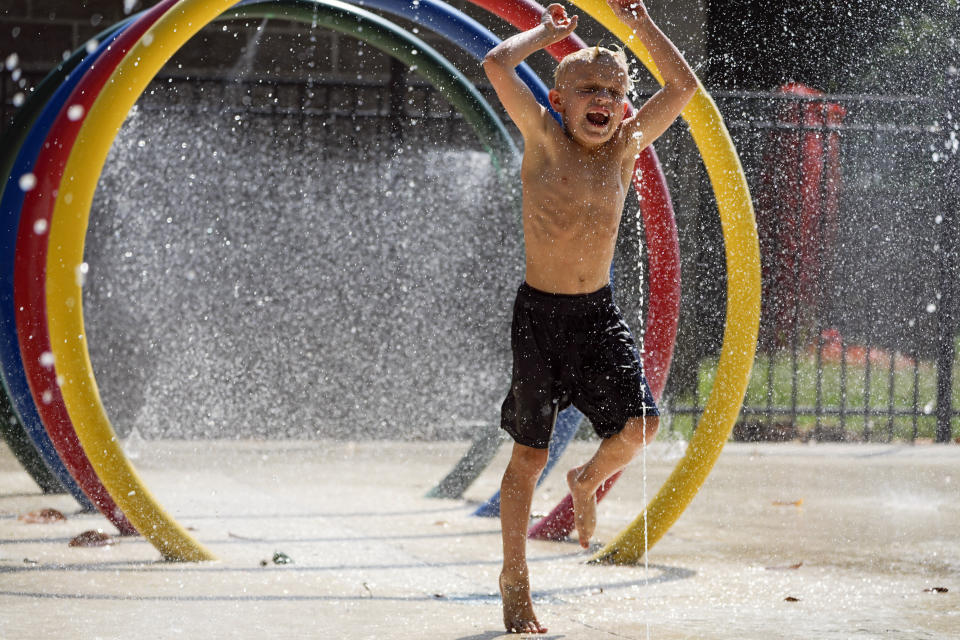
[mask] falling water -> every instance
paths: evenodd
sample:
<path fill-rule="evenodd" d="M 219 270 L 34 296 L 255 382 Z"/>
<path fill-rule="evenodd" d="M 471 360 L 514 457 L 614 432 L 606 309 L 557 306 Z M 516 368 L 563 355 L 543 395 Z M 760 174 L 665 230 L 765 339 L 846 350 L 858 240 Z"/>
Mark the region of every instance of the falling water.
<path fill-rule="evenodd" d="M 493 421 L 509 379 L 509 303 L 523 272 L 518 215 L 507 203 L 486 153 L 438 147 L 411 139 L 402 151 L 348 146 L 329 131 L 335 124 L 249 115 L 237 123 L 217 104 L 209 112 L 171 116 L 148 102 L 126 121 L 108 160 L 92 214 L 87 249 L 90 272 L 84 300 L 93 363 L 108 412 L 122 436 L 135 426 L 144 437 L 259 437 L 432 438 L 471 437 L 473 423 Z M 164 105 L 169 98 L 158 92 L 152 99 Z"/>
<path fill-rule="evenodd" d="M 635 227 L 637 242 L 636 268 L 638 285 L 638 316 L 637 344 L 641 361 L 643 361 L 645 349 L 644 298 L 643 294 L 645 282 L 644 259 L 644 238 L 642 217 L 638 211 L 635 217 Z M 644 405 L 644 416 L 643 439 L 641 457 L 642 483 L 642 496 L 644 524 L 644 581 L 645 587 L 649 587 L 648 532 L 649 526 L 647 508 L 647 463 L 646 418 L 646 406 Z M 650 634 L 650 627 L 649 616 L 645 616 L 645 636 L 649 640 Z M 646 588 L 643 593 L 649 593 Z"/>

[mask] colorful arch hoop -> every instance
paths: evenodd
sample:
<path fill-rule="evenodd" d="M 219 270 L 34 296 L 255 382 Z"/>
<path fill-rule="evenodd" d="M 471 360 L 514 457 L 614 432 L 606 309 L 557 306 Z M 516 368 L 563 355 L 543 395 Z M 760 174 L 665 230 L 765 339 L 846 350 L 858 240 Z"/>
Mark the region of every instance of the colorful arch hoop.
<path fill-rule="evenodd" d="M 61 417 L 57 418 L 51 417 L 57 413 L 55 409 L 58 404 L 62 408 L 62 402 L 60 402 L 59 393 L 53 385 L 48 383 L 47 387 L 53 387 L 53 393 L 56 397 L 56 402 L 51 400 L 52 407 L 47 410 L 48 415 L 51 415 L 46 422 L 56 424 L 60 423 L 66 431 L 62 434 L 59 434 L 60 438 L 60 444 L 54 443 L 57 449 L 61 451 L 65 451 L 65 455 L 61 456 L 67 459 L 68 466 L 71 466 L 70 461 L 71 457 L 79 456 L 79 460 L 75 461 L 72 465 L 73 475 L 78 477 L 93 476 L 91 477 L 85 477 L 87 484 L 93 484 L 92 491 L 90 487 L 86 488 L 87 492 L 93 495 L 103 493 L 102 490 L 98 491 L 99 481 L 94 474 L 85 474 L 83 467 L 89 467 L 89 464 L 82 452 L 74 434 L 65 410 L 61 409 L 59 413 Z M 21 122 L 28 119 L 33 120 L 37 114 L 35 105 L 36 101 L 32 101 L 29 105 L 25 105 L 18 113 Z M 43 144 L 44 136 L 38 128 L 28 131 L 31 123 L 27 122 L 25 126 L 22 123 L 19 128 L 25 134 L 29 132 L 31 136 L 35 141 L 37 147 Z M 14 192 L 19 196 L 16 200 L 16 204 L 4 206 L 3 210 L 8 212 L 12 219 L 16 219 L 18 215 L 19 204 L 22 200 L 23 193 L 18 188 Z M 18 143 L 22 141 L 22 136 L 20 141 L 16 143 L 4 147 L 4 151 L 10 150 L 14 153 L 3 153 L 2 156 L 5 160 L 3 166 L 9 166 L 11 163 L 6 160 L 8 156 L 17 155 L 17 150 L 22 146 Z M 14 175 L 21 175 L 32 169 L 32 163 L 35 157 L 36 153 L 29 154 L 29 162 L 23 160 L 24 166 L 18 168 L 21 170 L 16 171 Z M 14 348 L 14 353 L 16 356 L 16 368 L 20 373 L 20 377 L 23 378 L 22 367 L 22 363 L 20 360 L 18 351 Z M 35 421 L 38 432 L 44 437 L 46 437 L 46 432 L 44 432 L 39 416 Z M 79 50 L 73 57 L 78 59 L 74 62 L 79 62 L 79 58 L 87 55 L 85 46 Z M 506 139 L 505 129 L 497 122 L 497 131 L 501 139 Z M 93 59 L 97 58 L 103 50 L 101 46 L 101 50 L 88 57 L 86 61 L 87 68 Z M 66 100 L 57 100 L 57 108 L 53 109 L 53 113 L 50 117 L 58 112 L 58 110 Z M 28 407 L 23 410 L 36 412 L 35 405 L 27 400 Z M 124 526 L 120 525 L 121 530 L 127 533 L 131 533 L 134 531 L 128 525 Z M 96 94 L 96 90 L 87 87 L 85 91 L 86 95 L 92 96 Z M 26 391 L 28 386 L 26 382 L 23 382 L 24 396 L 28 399 L 30 394 Z M 115 513 L 115 509 L 113 509 L 111 504 L 108 504 L 105 513 Z M 130 19 L 119 25 L 116 25 L 107 31 L 113 32 L 120 26 L 128 23 Z M 13 253 L 13 243 L 11 240 L 9 255 L 12 259 Z M 98 36 L 95 41 L 98 41 L 105 38 L 108 32 L 101 34 L 104 38 Z M 75 446 L 71 446 L 70 439 L 77 443 Z M 64 468 L 63 473 L 69 478 L 70 476 Z M 39 292 L 41 304 L 42 304 L 42 291 Z M 83 493 L 78 490 L 78 495 L 83 498 Z M 57 80 L 62 82 L 64 73 Z M 8 178 L 11 172 L 8 171 L 4 173 Z M 79 104 L 79 101 L 71 101 L 71 104 Z M 53 135 L 51 139 L 56 139 L 60 136 Z M 59 462 L 54 453 L 54 462 Z M 47 127 L 42 127 L 44 135 Z M 22 152 L 19 154 L 22 160 L 24 155 Z M 15 334 L 11 339 L 16 341 Z M 530 71 L 529 73 L 530 76 L 535 78 Z M 493 129 L 492 124 L 487 129 Z M 109 501 L 109 496 L 106 496 L 106 501 Z M 63 88 L 58 95 L 62 95 Z M 108 65 L 108 68 L 112 68 L 113 65 Z M 460 108 L 463 111 L 467 111 L 467 109 Z M 41 175 L 45 173 L 38 170 Z M 11 319 L 11 326 L 13 326 L 13 320 Z M 53 451 L 54 447 L 50 447 L 50 450 Z M 45 82 L 50 80 L 49 76 Z M 84 103 L 84 107 L 89 106 Z M 473 120 L 477 120 L 476 115 Z M 12 304 L 8 306 L 12 309 Z M 0 308 L 0 313 L 2 313 L 2 308 Z M 44 106 L 41 102 L 40 107 Z M 16 230 L 14 225 L 13 231 Z M 10 280 L 12 282 L 12 274 Z M 37 403 L 39 406 L 39 398 Z M 75 74 L 74 78 L 78 77 Z M 40 271 L 42 274 L 42 267 Z M 42 313 L 40 315 L 42 320 Z M 78 469 L 80 474 L 78 476 Z M 546 90 L 544 89 L 544 95 Z M 7 195 L 10 196 L 9 192 Z"/>
<path fill-rule="evenodd" d="M 62 160 L 57 153 L 72 146 L 79 123 L 67 115 L 68 108 L 86 110 L 106 82 L 110 71 L 147 29 L 163 8 L 162 4 L 144 14 L 144 19 L 130 22 L 112 38 L 104 41 L 74 70 L 47 104 L 20 150 L 14 170 L 15 176 L 31 170 L 37 178 L 37 186 L 4 206 L 4 210 L 20 220 L 17 237 L 14 276 L 14 310 L 24 373 L 42 422 L 65 465 L 99 510 L 126 536 L 138 532 L 126 518 L 102 483 L 84 451 L 64 404 L 57 382 L 57 366 L 43 360 L 53 353 L 45 323 L 44 270 L 35 268 L 45 262 L 47 247 L 47 234 L 37 232 L 37 224 L 50 219 L 47 212 L 53 203 L 49 195 L 57 190 L 60 183 Z"/>
<path fill-rule="evenodd" d="M 271 11 L 271 13 L 272 13 L 272 12 Z"/>
<path fill-rule="evenodd" d="M 10 125 L 0 136 L 0 198 L 10 189 L 19 188 L 12 180 L 12 169 L 20 148 L 46 103 L 58 89 L 67 75 L 89 54 L 83 46 L 48 73 L 30 94 L 24 103 L 16 112 Z M 12 397 L 6 386 L 5 378 L 0 370 L 0 433 L 19 462 L 44 493 L 63 493 L 68 491 L 49 468 L 34 444 L 13 404 Z M 94 36 L 93 40 L 99 42 L 109 37 L 127 21 L 123 21 Z M 15 234 L 16 226 L 8 222 L 9 226 L 0 230 L 0 236 L 7 232 Z M 13 246 L 6 254 L 0 249 L 0 254 L 13 262 Z M 18 341 L 14 338 L 10 343 L 10 352 L 16 352 Z M 12 296 L 12 290 L 0 291 L 0 300 L 6 295 Z M 2 318 L 4 304 L 0 302 L 0 326 L 6 320 Z M 12 267 L 9 279 L 2 281 L 5 286 L 12 285 Z M 6 273 L 7 263 L 0 266 L 0 273 Z M 7 340 L 4 332 L 0 330 L 0 341 Z"/>
<path fill-rule="evenodd" d="M 755 229 L 753 229 L 752 210 L 750 206 L 745 184 L 735 153 L 729 154 L 728 150 L 732 153 L 732 145 L 720 145 L 720 150 L 711 149 L 702 151 L 704 158 L 718 194 L 718 198 L 727 249 L 729 283 L 728 312 L 723 351 L 718 372 L 717 381 L 698 429 L 697 435 L 691 443 L 687 457 L 699 449 L 707 451 L 707 457 L 712 457 L 708 464 L 694 464 L 692 468 L 702 470 L 705 466 L 706 470 L 696 487 L 697 490 L 719 453 L 719 449 L 712 455 L 709 447 L 697 447 L 697 436 L 706 431 L 703 427 L 718 426 L 722 429 L 728 415 L 730 427 L 738 411 L 745 387 L 745 379 L 749 373 L 749 365 L 755 345 L 756 333 L 756 323 L 750 310 L 759 306 L 759 289 L 758 260 L 751 260 L 757 254 Z M 58 273 L 54 274 L 53 269 L 57 267 L 51 259 L 51 283 L 61 287 L 66 297 L 71 291 L 70 280 L 73 275 L 68 266 L 61 266 Z M 199 0 L 192 2 L 188 0 L 183 3 L 183 11 L 179 13 L 182 20 L 181 31 L 187 31 L 193 28 L 185 25 L 203 12 L 195 8 Z M 69 210 L 76 210 L 76 204 L 71 208 L 69 203 L 64 203 L 65 196 L 62 189 L 56 204 L 58 212 L 63 207 Z M 696 129 L 694 121 L 698 113 L 695 109 L 697 97 L 695 103 L 687 110 L 692 129 Z M 733 166 L 717 169 L 717 165 L 722 165 L 725 155 L 733 157 Z M 69 162 L 67 175 L 73 178 L 76 172 L 86 167 L 71 167 Z M 717 114 L 712 123 L 714 127 L 718 126 L 722 134 L 722 122 Z M 741 364 L 745 358 L 748 362 L 745 368 L 746 373 L 741 376 L 735 375 L 743 368 Z M 681 461 L 672 478 L 680 471 L 682 475 L 687 472 Z M 64 327 L 64 331 L 55 337 L 66 338 L 70 333 L 69 328 Z M 51 287 L 48 291 L 48 303 L 56 300 Z M 732 320 L 746 320 L 744 324 L 732 327 Z M 716 111 L 715 106 L 710 110 L 711 103 L 706 110 L 707 115 L 713 115 Z M 695 138 L 703 150 L 704 145 L 694 131 Z M 745 285 L 742 292 L 735 288 L 736 283 Z M 720 448 L 729 433 L 728 428 L 720 442 Z M 746 207 L 737 207 L 739 201 L 746 201 Z M 741 309 L 747 309 L 742 313 L 736 313 L 738 302 Z M 710 444 L 711 438 L 706 437 L 701 439 L 706 444 Z M 75 185 L 76 192 L 83 186 L 81 181 Z M 651 504 L 650 511 L 655 518 L 658 514 L 653 509 Z M 722 171 L 729 171 L 732 175 L 722 175 Z M 749 349 L 741 349 L 739 354 L 735 352 L 745 345 Z M 82 331 L 82 318 L 77 326 Z M 690 482 L 683 482 L 683 486 L 690 487 Z M 664 491 L 662 488 L 654 505 Z M 93 187 L 89 187 L 91 201 Z M 89 213 L 89 199 L 85 204 Z M 102 168 L 102 159 L 96 170 Z M 708 119 L 705 125 L 710 125 L 712 120 Z M 751 304 L 755 297 L 757 305 Z M 92 110 L 87 122 L 92 119 Z M 703 137 L 703 126 L 699 126 Z M 79 299 L 74 297 L 75 306 Z M 699 96 L 700 103 L 705 98 Z M 742 386 L 739 377 L 744 379 Z M 79 264 L 78 261 L 67 264 Z M 82 345 L 82 336 L 78 341 Z M 107 155 L 104 150 L 103 159 Z M 607 21 L 612 20 L 612 14 Z M 173 18 L 170 23 L 176 23 Z M 78 258 L 82 258 L 82 251 Z M 665 517 L 661 522 L 667 521 Z M 58 357 L 58 362 L 63 361 Z M 682 506 L 677 514 L 682 511 Z"/>
<path fill-rule="evenodd" d="M 167 515 L 143 485 L 132 466 L 122 453 L 99 399 L 84 339 L 81 292 L 73 269 L 82 263 L 83 241 L 96 182 L 112 142 L 126 114 L 149 81 L 178 47 L 219 13 L 218 7 L 197 7 L 195 2 L 181 2 L 161 17 L 112 72 L 108 83 L 87 111 L 69 155 L 53 209 L 46 266 L 47 282 L 46 296 L 48 328 L 57 369 L 63 379 L 62 392 L 65 405 L 92 464 L 123 511 L 168 560 L 201 560 L 213 557 Z M 475 100 L 475 111 L 497 117 L 466 79 L 426 44 L 373 14 L 337 1 L 284 2 L 288 9 L 281 15 L 316 23 L 357 36 L 413 65 L 453 102 L 462 102 L 457 91 Z M 516 149 L 501 123 L 502 138 L 491 139 L 489 124 L 483 128 L 477 118 L 472 119 L 482 140 L 502 166 L 511 162 Z M 257 9 L 281 16 L 269 3 L 241 8 L 242 15 L 253 15 Z"/>
<path fill-rule="evenodd" d="M 54 439 L 45 428 L 39 411 L 46 404 L 40 395 L 34 403 L 19 345 L 25 334 L 17 330 L 15 316 L 16 307 L 14 286 L 15 252 L 19 215 L 26 193 L 19 187 L 19 177 L 33 171 L 33 162 L 42 145 L 46 132 L 60 108 L 44 108 L 50 100 L 65 100 L 97 55 L 86 55 L 85 49 L 82 55 L 72 55 L 74 68 L 45 103 L 32 103 L 24 107 L 35 108 L 36 118 L 25 117 L 33 122 L 21 130 L 23 134 L 18 144 L 4 149 L 4 155 L 11 160 L 5 163 L 5 187 L 0 204 L 0 211 L 7 222 L 0 233 L 0 274 L 6 277 L 0 278 L 0 375 L 9 394 L 12 408 L 16 413 L 25 431 L 50 469 L 85 509 L 94 511 L 98 497 L 108 497 L 95 476 L 77 478 L 77 471 L 83 471 L 84 457 L 78 443 L 67 443 L 66 450 L 77 452 L 83 460 L 72 468 L 70 460 L 64 460 Z M 114 516 L 121 532 L 127 534 L 134 532 L 122 516 L 118 516 L 112 507 L 106 511 Z M 104 38 L 104 46 L 111 42 L 117 31 Z M 36 134 L 42 131 L 38 141 Z"/>
<path fill-rule="evenodd" d="M 51 71 L 30 95 L 27 101 L 17 112 L 13 122 L 0 139 L 0 187 L 7 184 L 12 186 L 11 175 L 21 175 L 29 169 L 23 169 L 14 173 L 10 170 L 24 141 L 41 111 L 70 72 L 89 54 L 85 45 L 79 49 L 67 60 Z M 4 389 L 0 396 L 0 431 L 18 460 L 45 492 L 64 491 L 60 483 L 49 471 L 11 405 L 8 410 L 9 396 Z M 455 33 L 461 46 L 468 46 L 475 51 L 480 47 L 481 55 L 485 52 L 483 38 L 477 39 L 473 34 L 484 27 L 449 6 L 450 17 L 445 16 L 444 30 Z M 547 89 L 525 64 L 518 71 L 547 106 Z M 139 15 L 137 14 L 94 36 L 92 42 L 102 42 Z M 394 9 L 394 13 L 415 15 L 421 24 L 425 22 L 423 12 L 419 12 L 416 5 L 409 3 L 399 10 Z M 36 411 L 29 399 L 28 384 L 24 381 L 22 385 L 29 407 L 25 410 Z M 35 422 L 40 437 L 48 438 L 38 416 Z M 18 351 L 15 345 L 12 350 L 16 356 L 16 370 L 23 370 Z M 487 31 L 486 39 L 492 46 L 500 41 Z M 14 253 L 14 240 L 11 239 L 9 254 L 11 261 Z M 0 322 L 3 321 L 3 305 L 0 305 Z M 70 476 L 65 467 L 61 471 L 69 480 Z M 55 446 L 48 443 L 47 450 L 54 452 Z M 12 211 L 15 206 L 0 208 L 4 211 Z M 54 453 L 52 464 L 60 464 Z M 12 266 L 11 273 L 8 283 L 13 284 Z M 78 488 L 78 496 L 86 498 Z M 16 234 L 15 224 L 10 232 Z M 12 345 L 18 343 L 14 335 Z M 0 242 L 0 254 L 4 248 Z M 11 311 L 11 327 L 13 322 Z"/>
<path fill-rule="evenodd" d="M 635 563 L 664 535 L 693 499 L 717 460 L 737 418 L 745 394 L 756 349 L 760 312 L 760 271 L 759 248 L 755 218 L 746 178 L 732 141 L 713 101 L 702 86 L 682 114 L 698 147 L 715 192 L 724 239 L 727 268 L 727 303 L 723 342 L 714 384 L 701 417 L 685 454 L 654 498 L 634 521 L 593 557 L 592 561 L 610 563 Z M 570 0 L 618 37 L 643 63 L 662 85 L 663 81 L 647 52 L 626 26 L 617 19 L 607 5 L 600 0 Z"/>

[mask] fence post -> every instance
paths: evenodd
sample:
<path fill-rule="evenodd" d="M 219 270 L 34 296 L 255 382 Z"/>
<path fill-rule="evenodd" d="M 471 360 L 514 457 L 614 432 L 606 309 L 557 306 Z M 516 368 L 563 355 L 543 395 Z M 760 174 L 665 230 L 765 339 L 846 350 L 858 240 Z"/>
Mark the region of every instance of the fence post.
<path fill-rule="evenodd" d="M 956 329 L 954 285 L 957 263 L 957 228 L 960 218 L 960 155 L 954 147 L 945 150 L 943 194 L 944 194 L 940 236 L 940 292 L 937 334 L 938 345 L 937 368 L 937 416 L 936 439 L 938 443 L 950 442 L 952 435 L 952 377 L 955 354 L 955 337 Z M 957 67 L 950 66 L 945 75 L 944 111 L 941 115 L 945 124 L 945 136 L 955 132 L 954 124 L 960 116 L 960 80 Z"/>

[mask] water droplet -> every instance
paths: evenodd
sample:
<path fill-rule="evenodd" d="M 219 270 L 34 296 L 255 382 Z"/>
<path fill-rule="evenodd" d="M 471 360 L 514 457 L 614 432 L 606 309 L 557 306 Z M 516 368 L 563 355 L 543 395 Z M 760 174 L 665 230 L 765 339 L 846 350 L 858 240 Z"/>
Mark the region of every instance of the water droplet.
<path fill-rule="evenodd" d="M 931 302 L 926 307 L 927 314 L 928 313 L 933 313 L 935 312 L 937 308 L 935 304 Z"/>
<path fill-rule="evenodd" d="M 48 228 L 48 223 L 46 219 L 42 218 L 36 220 L 33 227 L 34 234 L 40 235 L 44 234 Z"/>
<path fill-rule="evenodd" d="M 25 94 L 21 92 L 17 92 L 12 98 L 12 102 L 15 107 L 19 107 L 23 105 L 25 101 Z"/>
<path fill-rule="evenodd" d="M 44 351 L 41 355 L 39 359 L 40 365 L 48 369 L 53 367 L 55 363 L 55 357 L 53 353 L 49 351 Z"/>
<path fill-rule="evenodd" d="M 31 173 L 26 173 L 21 176 L 18 182 L 19 186 L 22 191 L 27 192 L 31 191 L 36 185 L 37 180 L 35 175 Z"/>
<path fill-rule="evenodd" d="M 5 60 L 5 66 L 8 71 L 11 71 L 19 66 L 19 58 L 17 53 L 10 53 Z"/>
<path fill-rule="evenodd" d="M 83 106 L 79 104 L 73 104 L 68 108 L 67 115 L 68 119 L 75 122 L 79 120 L 84 117 L 85 110 Z"/>
<path fill-rule="evenodd" d="M 85 46 L 85 49 L 88 54 L 91 54 L 95 52 L 99 45 L 99 43 L 96 39 L 92 39 L 88 41 Z"/>
<path fill-rule="evenodd" d="M 83 287 L 85 283 L 86 277 L 89 271 L 89 264 L 84 262 L 77 266 L 75 270 L 75 278 L 77 286 Z"/>

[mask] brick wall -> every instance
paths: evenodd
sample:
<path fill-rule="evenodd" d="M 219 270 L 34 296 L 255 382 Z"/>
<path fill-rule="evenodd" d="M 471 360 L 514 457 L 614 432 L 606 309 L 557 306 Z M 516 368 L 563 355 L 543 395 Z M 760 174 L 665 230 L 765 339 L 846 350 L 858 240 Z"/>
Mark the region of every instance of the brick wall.
<path fill-rule="evenodd" d="M 13 0 L 0 9 L 0 50 L 5 60 L 12 52 L 18 56 L 20 68 L 25 72 L 46 72 L 62 60 L 65 54 L 83 45 L 107 27 L 125 18 L 124 0 L 79 0 L 72 2 L 49 0 Z M 340 60 L 340 37 L 321 30 L 312 34 L 301 25 L 271 20 L 261 37 L 253 67 L 259 73 L 273 73 L 288 77 L 330 71 L 333 64 Z M 241 57 L 255 32 L 252 27 L 236 20 L 209 26 L 187 44 L 168 65 L 167 70 L 202 75 L 219 75 L 230 69 Z M 134 12 L 151 3 L 136 2 Z"/>
<path fill-rule="evenodd" d="M 155 3 L 149 0 L 4 0 L 0 9 L 0 54 L 4 60 L 14 52 L 24 74 L 42 74 L 54 67 L 67 52 L 75 50 L 106 28 L 129 15 Z M 361 70 L 366 80 L 385 79 L 389 65 L 387 56 L 360 44 L 353 38 L 320 29 L 313 30 L 300 24 L 270 20 L 262 37 L 252 69 L 254 73 L 291 78 L 340 73 L 353 78 Z M 207 27 L 181 50 L 169 65 L 174 70 L 199 75 L 222 74 L 238 62 L 253 33 L 251 25 L 230 21 Z M 653 7 L 655 16 L 695 65 L 703 56 L 703 27 L 705 16 L 702 0 L 678 0 L 667 7 Z M 460 50 L 422 28 L 417 35 L 437 48 L 471 79 L 483 80 L 479 65 Z M 504 37 L 513 32 L 513 28 L 463 0 L 456 0 L 454 4 Z M 589 43 L 610 38 L 589 19 L 582 19 L 577 33 Z M 529 60 L 542 77 L 550 77 L 552 63 L 542 54 Z"/>
<path fill-rule="evenodd" d="M 187 43 L 167 64 L 158 77 L 177 76 L 275 81 L 357 81 L 361 76 L 364 82 L 387 84 L 390 80 L 390 57 L 352 37 L 298 23 L 279 20 L 228 20 L 209 25 Z M 5 0 L 0 9 L 0 109 L 4 125 L 19 101 L 53 68 L 71 52 L 83 46 L 113 24 L 153 4 L 142 0 Z M 480 81 L 478 64 L 464 60 L 465 56 L 452 46 L 426 34 L 420 34 L 476 81 Z"/>

